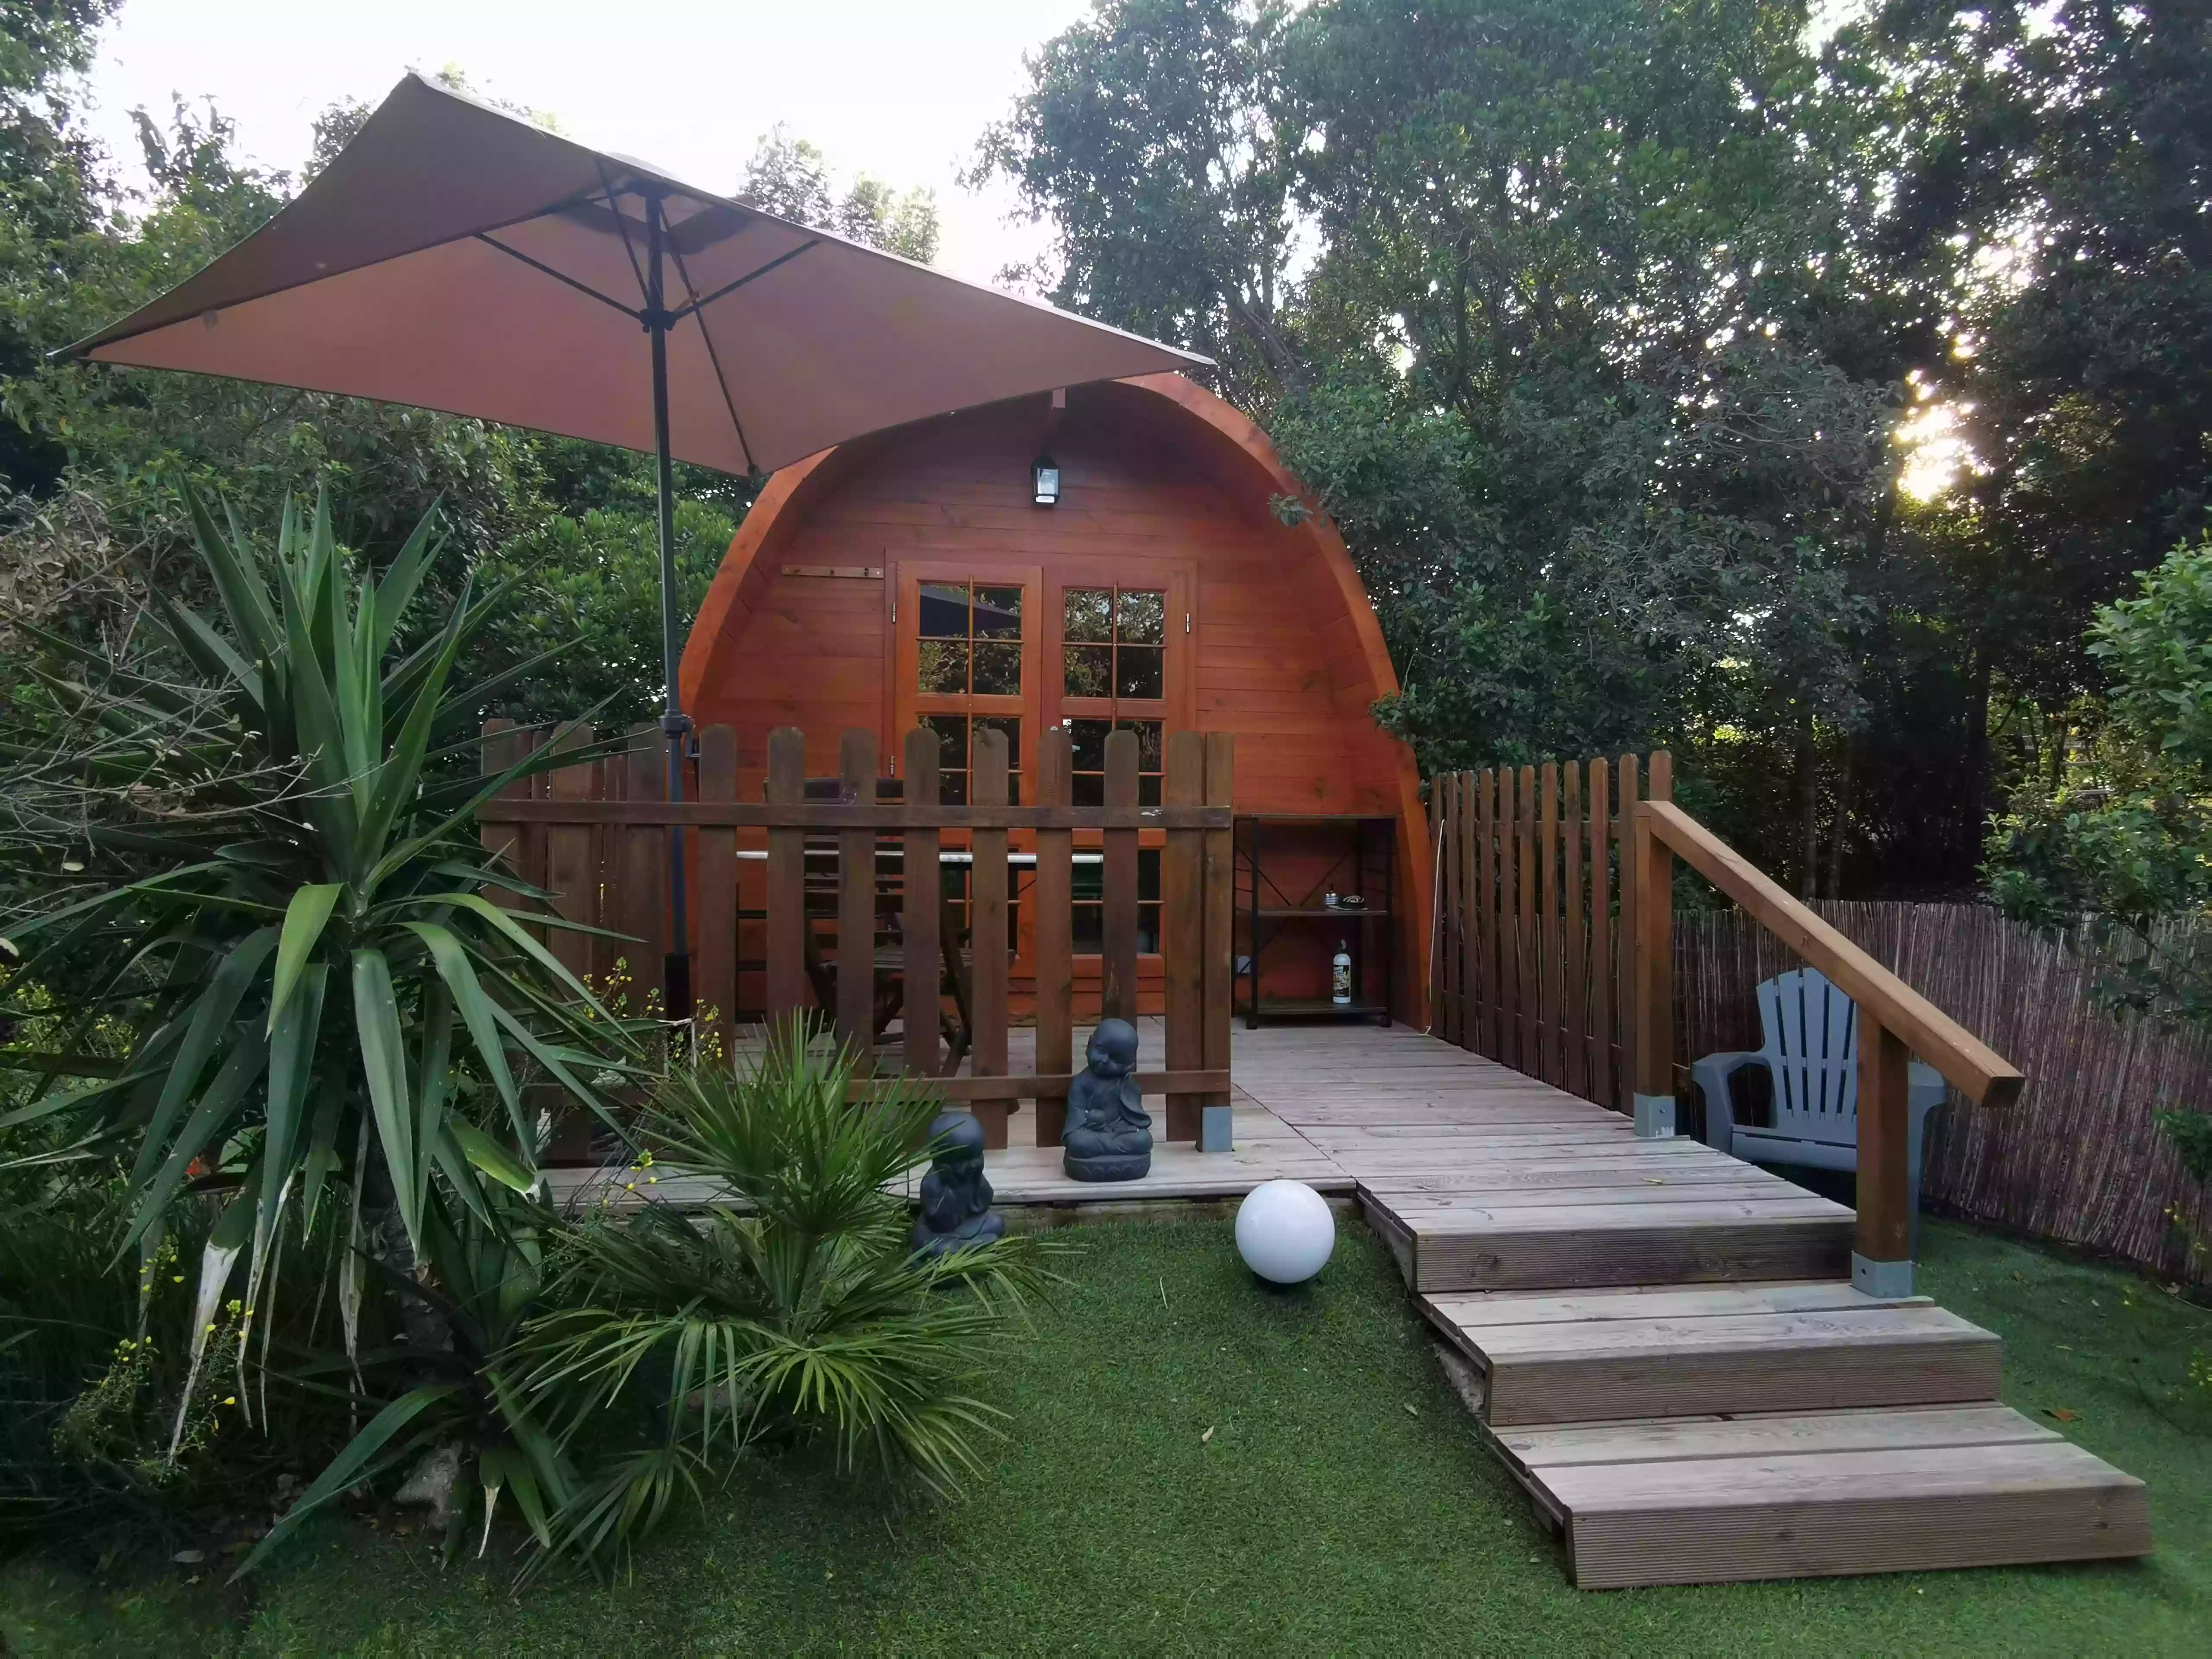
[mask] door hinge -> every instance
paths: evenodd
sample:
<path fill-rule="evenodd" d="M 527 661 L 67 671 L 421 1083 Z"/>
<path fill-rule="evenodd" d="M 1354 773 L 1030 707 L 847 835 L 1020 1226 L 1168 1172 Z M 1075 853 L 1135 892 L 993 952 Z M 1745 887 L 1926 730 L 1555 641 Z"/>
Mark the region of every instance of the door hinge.
<path fill-rule="evenodd" d="M 1186 634 L 1189 635 L 1192 631 L 1192 619 L 1191 613 L 1186 611 Z"/>

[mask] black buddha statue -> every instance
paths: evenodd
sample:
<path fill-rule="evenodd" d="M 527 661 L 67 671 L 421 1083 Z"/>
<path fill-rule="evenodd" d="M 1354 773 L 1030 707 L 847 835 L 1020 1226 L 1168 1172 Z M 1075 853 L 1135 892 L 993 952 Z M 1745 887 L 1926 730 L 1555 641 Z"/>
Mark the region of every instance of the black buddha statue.
<path fill-rule="evenodd" d="M 1097 1027 L 1086 1048 L 1087 1068 L 1072 1082 L 1063 1139 L 1065 1172 L 1075 1180 L 1098 1182 L 1133 1181 L 1148 1173 L 1152 1148 L 1151 1118 L 1141 1108 L 1141 1097 L 1133 1075 L 1138 1051 L 1138 1033 L 1127 1021 L 1108 1018 Z"/>
<path fill-rule="evenodd" d="M 971 1113 L 946 1110 L 933 1121 L 929 1134 L 934 1161 L 921 1183 L 920 1212 L 910 1235 L 910 1246 L 915 1254 L 934 1255 L 995 1241 L 1006 1233 L 1005 1218 L 989 1212 L 994 1192 L 985 1175 L 985 1136 L 982 1126 Z"/>

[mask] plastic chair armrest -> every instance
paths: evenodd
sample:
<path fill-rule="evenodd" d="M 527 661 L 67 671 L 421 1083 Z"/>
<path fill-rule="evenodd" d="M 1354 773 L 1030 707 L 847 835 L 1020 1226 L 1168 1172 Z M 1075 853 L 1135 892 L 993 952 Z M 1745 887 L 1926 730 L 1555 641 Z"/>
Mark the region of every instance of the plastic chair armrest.
<path fill-rule="evenodd" d="M 1702 1091 L 1705 1103 L 1705 1143 L 1724 1154 L 1731 1152 L 1735 1120 L 1729 1079 L 1746 1066 L 1763 1062 L 1761 1054 L 1751 1052 L 1711 1054 L 1693 1063 L 1690 1068 L 1692 1079 Z"/>

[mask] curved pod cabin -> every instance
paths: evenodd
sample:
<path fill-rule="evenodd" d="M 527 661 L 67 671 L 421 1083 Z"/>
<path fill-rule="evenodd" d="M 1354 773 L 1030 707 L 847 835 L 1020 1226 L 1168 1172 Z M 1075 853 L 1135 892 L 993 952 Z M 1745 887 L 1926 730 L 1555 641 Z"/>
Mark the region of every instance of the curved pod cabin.
<path fill-rule="evenodd" d="M 1389 916 L 1365 922 L 1262 915 L 1262 997 L 1327 1001 L 1332 956 L 1342 942 L 1358 952 L 1359 994 L 1417 1024 L 1425 1000 L 1431 854 L 1412 753 L 1375 726 L 1370 705 L 1398 688 L 1377 625 L 1340 537 L 1320 515 L 1285 526 L 1270 501 L 1303 493 L 1257 427 L 1220 399 L 1177 374 L 1090 385 L 945 416 L 826 451 L 775 474 L 743 524 L 701 609 L 681 665 L 684 702 L 700 724 L 735 729 L 740 795 L 759 799 L 769 732 L 787 725 L 805 731 L 810 777 L 836 776 L 843 730 L 875 729 L 889 769 L 914 724 L 939 731 L 945 799 L 962 799 L 967 746 L 980 726 L 1006 732 L 1017 797 L 1027 800 L 1040 731 L 1066 721 L 1074 746 L 1076 802 L 1097 804 L 1104 733 L 1121 726 L 1139 735 L 1144 801 L 1157 802 L 1165 735 L 1185 729 L 1237 733 L 1237 954 L 1249 956 L 1252 899 L 1248 816 L 1274 815 L 1265 822 L 1260 905 L 1276 911 L 1321 906 L 1324 891 L 1359 891 L 1355 816 L 1389 821 L 1366 826 L 1368 887 L 1378 887 L 1387 846 L 1390 890 L 1363 895 Z M 1158 854 L 1140 854 L 1139 1008 L 1161 1006 Z M 1079 836 L 1075 884 L 1077 1012 L 1096 1015 L 1097 915 Z M 1028 882 L 1017 879 L 1012 1006 L 1029 1007 Z M 1057 504 L 1038 506 L 1034 465 L 1048 455 L 1060 473 Z M 946 866 L 949 897 L 965 879 L 957 858 Z M 759 1006 L 757 984 L 739 983 L 740 1006 Z M 1238 979 L 1240 1012 L 1253 988 Z"/>

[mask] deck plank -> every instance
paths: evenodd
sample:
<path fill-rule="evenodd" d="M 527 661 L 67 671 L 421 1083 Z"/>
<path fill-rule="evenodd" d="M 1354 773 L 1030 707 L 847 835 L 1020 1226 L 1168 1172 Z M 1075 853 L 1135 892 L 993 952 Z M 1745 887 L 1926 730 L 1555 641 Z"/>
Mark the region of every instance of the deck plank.
<path fill-rule="evenodd" d="M 1724 1582 L 2136 1556 L 2151 1550 L 2149 1516 L 2143 1485 L 2071 1443 L 2063 1441 L 1576 1467 L 1547 1471 L 1544 1488 L 1565 1510 L 1575 1582 L 1587 1589 Z"/>
<path fill-rule="evenodd" d="M 2002 1405 L 1862 1409 L 1845 1412 L 1622 1421 L 1564 1427 L 1508 1428 L 1493 1431 L 1497 1449 L 1524 1472 L 1540 1475 L 1576 1466 L 1936 1447 L 2048 1443 L 2063 1437 Z"/>

